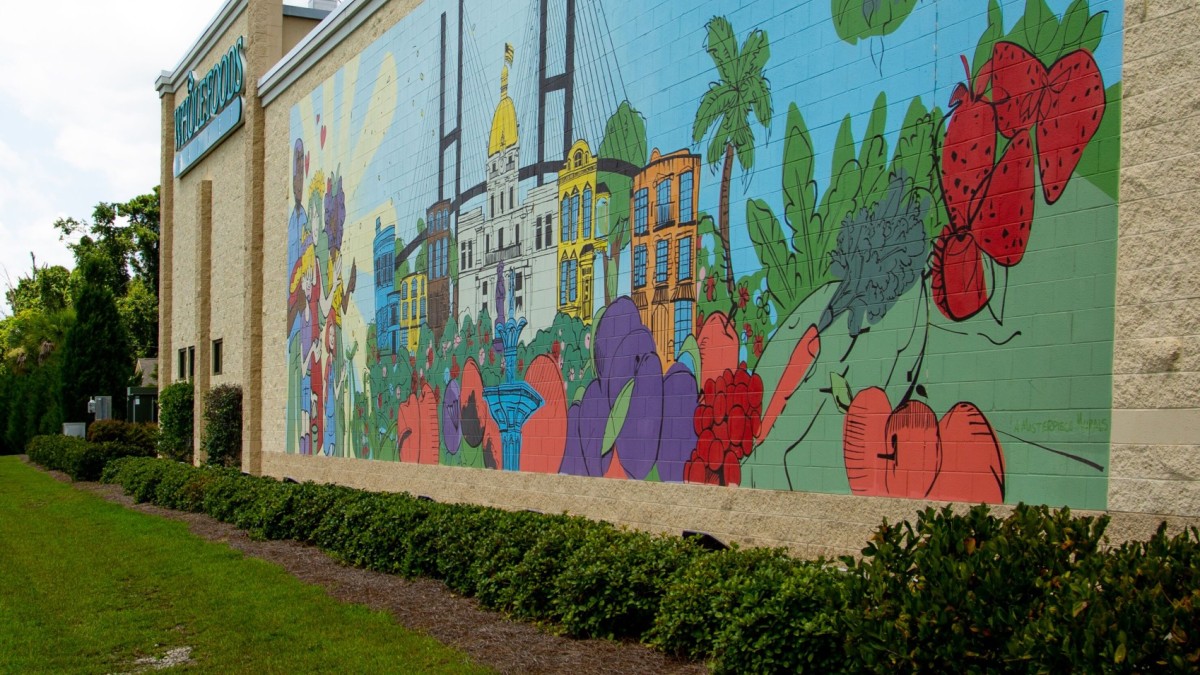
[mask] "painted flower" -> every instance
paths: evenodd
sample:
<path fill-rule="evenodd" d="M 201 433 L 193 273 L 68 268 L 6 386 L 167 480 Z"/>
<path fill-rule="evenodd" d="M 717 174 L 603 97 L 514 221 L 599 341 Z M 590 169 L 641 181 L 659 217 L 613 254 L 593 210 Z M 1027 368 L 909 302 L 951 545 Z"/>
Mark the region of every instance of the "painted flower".
<path fill-rule="evenodd" d="M 739 309 L 745 309 L 749 301 L 749 289 L 743 285 L 738 287 L 738 303 Z"/>

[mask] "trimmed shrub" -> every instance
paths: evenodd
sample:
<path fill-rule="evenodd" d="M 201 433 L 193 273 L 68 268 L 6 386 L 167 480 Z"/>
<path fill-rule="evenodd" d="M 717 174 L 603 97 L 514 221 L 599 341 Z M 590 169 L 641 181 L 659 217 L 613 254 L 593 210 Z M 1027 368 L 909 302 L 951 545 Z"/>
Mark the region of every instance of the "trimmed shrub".
<path fill-rule="evenodd" d="M 120 420 L 109 419 L 96 421 L 87 428 L 87 441 L 95 443 L 112 442 L 135 446 L 143 450 L 151 457 L 156 451 L 158 432 L 158 426 L 152 423 L 133 423 Z"/>
<path fill-rule="evenodd" d="M 242 427 L 242 391 L 240 386 L 227 384 L 214 387 L 205 394 L 204 415 L 205 426 L 201 442 L 201 446 L 207 456 L 206 464 L 228 467 L 241 467 Z"/>
<path fill-rule="evenodd" d="M 747 549 L 733 548 L 696 558 L 676 575 L 661 602 L 648 642 L 672 654 L 694 659 L 711 658 L 720 633 L 728 628 L 730 617 L 762 601 L 771 591 L 770 583 L 763 581 L 769 577 L 774 584 L 800 564 L 783 549 Z"/>
<path fill-rule="evenodd" d="M 157 444 L 159 454 L 169 459 L 189 463 L 193 463 L 194 421 L 194 390 L 193 383 L 189 381 L 180 381 L 172 384 L 162 389 L 159 398 L 160 414 L 159 412 L 160 428 Z"/>
<path fill-rule="evenodd" d="M 120 442 L 108 442 L 94 443 L 72 437 L 48 435 L 35 437 L 30 443 L 28 453 L 31 460 L 47 468 L 64 472 L 76 481 L 94 481 L 99 479 L 105 467 L 110 461 L 125 457 L 153 457 L 153 450 L 148 451 L 144 448 Z"/>
<path fill-rule="evenodd" d="M 563 568 L 554 580 L 554 611 L 570 634 L 583 637 L 640 638 L 652 627 L 661 600 L 674 575 L 703 551 L 692 539 L 651 535 L 643 532 L 612 529 L 592 530 L 567 556 Z"/>
<path fill-rule="evenodd" d="M 767 566 L 759 574 L 747 579 L 742 588 L 747 601 L 726 614 L 725 625 L 718 630 L 713 647 L 713 673 L 820 673 L 848 672 L 845 646 L 846 628 L 841 619 L 848 597 L 845 575 L 824 565 L 801 562 L 788 568 Z"/>

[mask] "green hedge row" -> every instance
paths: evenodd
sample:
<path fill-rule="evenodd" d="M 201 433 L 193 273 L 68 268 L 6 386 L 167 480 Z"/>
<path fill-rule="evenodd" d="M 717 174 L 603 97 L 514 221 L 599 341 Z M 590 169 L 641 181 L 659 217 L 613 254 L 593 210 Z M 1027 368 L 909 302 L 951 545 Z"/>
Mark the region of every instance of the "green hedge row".
<path fill-rule="evenodd" d="M 483 605 L 523 618 L 557 623 L 570 635 L 638 639 L 677 655 L 708 660 L 715 672 L 1194 672 L 1200 662 L 1200 537 L 1196 529 L 1170 538 L 1163 528 L 1149 540 L 1106 549 L 1101 543 L 1107 520 L 1023 506 L 1001 519 L 980 506 L 962 514 L 928 509 L 912 523 L 883 524 L 858 559 L 844 558 L 840 565 L 796 560 L 781 550 L 735 549 L 709 554 L 689 540 L 630 531 L 580 518 L 423 501 L 406 494 L 371 493 L 330 485 L 285 483 L 212 467 L 199 468 L 162 460 L 126 459 L 110 463 L 103 480 L 120 484 L 136 499 L 178 509 L 204 512 L 263 538 L 299 540 L 315 544 L 350 564 L 397 574 L 441 578 L 453 591 L 477 597 Z"/>
<path fill-rule="evenodd" d="M 152 441 L 150 445 L 116 441 L 91 442 L 83 439 L 59 435 L 43 435 L 32 438 L 27 447 L 26 453 L 32 461 L 49 469 L 58 470 L 68 474 L 73 480 L 86 481 L 98 481 L 108 463 L 113 460 L 128 457 L 153 458 L 155 454 Z"/>

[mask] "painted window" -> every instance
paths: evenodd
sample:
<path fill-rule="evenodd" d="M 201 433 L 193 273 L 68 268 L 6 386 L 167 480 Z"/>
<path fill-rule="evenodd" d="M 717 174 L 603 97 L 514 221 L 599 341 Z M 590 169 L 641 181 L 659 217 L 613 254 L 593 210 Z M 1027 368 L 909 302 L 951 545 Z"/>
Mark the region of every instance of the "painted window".
<path fill-rule="evenodd" d="M 570 196 L 564 196 L 561 205 L 561 228 L 560 241 L 570 241 L 570 237 L 568 228 L 570 221 Z"/>
<path fill-rule="evenodd" d="M 577 273 L 578 263 L 576 260 L 573 259 L 568 261 L 570 266 L 568 275 L 569 287 L 569 301 L 574 303 L 577 299 L 577 294 L 578 272 Z"/>
<path fill-rule="evenodd" d="M 692 208 L 693 200 L 693 184 L 694 176 L 692 171 L 689 170 L 679 175 L 680 182 L 679 213 L 680 222 L 690 222 L 695 219 Z"/>
<path fill-rule="evenodd" d="M 580 199 L 577 191 L 572 194 L 570 201 L 571 206 L 570 213 L 571 222 L 569 227 L 570 235 L 570 241 L 574 241 L 578 239 L 579 235 L 579 231 Z"/>
<path fill-rule="evenodd" d="M 690 236 L 678 240 L 678 261 L 677 280 L 684 281 L 691 278 L 691 267 L 692 239 Z"/>
<path fill-rule="evenodd" d="M 656 284 L 662 284 L 667 282 L 668 278 L 669 256 L 669 242 L 665 239 L 661 239 L 656 242 L 655 277 Z"/>
<path fill-rule="evenodd" d="M 504 227 L 499 227 L 497 233 L 497 248 L 502 251 L 505 247 L 504 238 Z"/>
<path fill-rule="evenodd" d="M 569 267 L 569 261 L 563 260 L 560 264 L 560 298 L 559 303 L 561 307 L 567 304 L 568 282 L 567 280 Z"/>
<path fill-rule="evenodd" d="M 635 247 L 633 256 L 634 272 L 634 281 L 633 286 L 637 288 L 646 286 L 647 264 L 647 248 L 645 244 L 641 244 Z"/>
<path fill-rule="evenodd" d="M 542 228 L 543 220 L 541 216 L 539 216 L 536 221 L 535 230 L 535 250 L 541 250 L 543 238 L 542 233 Z"/>
<path fill-rule="evenodd" d="M 547 214 L 546 219 L 546 227 L 544 245 L 548 247 L 553 245 L 553 214 Z"/>
<path fill-rule="evenodd" d="M 693 312 L 694 302 L 687 300 L 675 301 L 675 313 L 674 322 L 675 326 L 674 337 L 674 341 L 677 359 L 678 352 L 692 331 Z"/>
<path fill-rule="evenodd" d="M 648 231 L 648 190 L 644 188 L 635 192 L 634 226 L 635 234 L 640 235 L 645 235 Z"/>
<path fill-rule="evenodd" d="M 583 239 L 589 239 L 592 237 L 592 191 L 590 186 L 585 186 L 583 194 Z"/>
<path fill-rule="evenodd" d="M 420 316 L 422 317 L 426 316 L 427 304 L 427 299 L 424 295 L 420 299 Z"/>
<path fill-rule="evenodd" d="M 523 273 L 519 272 L 515 274 L 514 291 L 513 291 L 515 302 L 515 307 L 519 310 L 523 309 Z"/>
<path fill-rule="evenodd" d="M 671 196 L 672 180 L 668 178 L 658 183 L 656 187 L 656 201 L 657 211 L 656 226 L 661 226 L 671 222 Z"/>

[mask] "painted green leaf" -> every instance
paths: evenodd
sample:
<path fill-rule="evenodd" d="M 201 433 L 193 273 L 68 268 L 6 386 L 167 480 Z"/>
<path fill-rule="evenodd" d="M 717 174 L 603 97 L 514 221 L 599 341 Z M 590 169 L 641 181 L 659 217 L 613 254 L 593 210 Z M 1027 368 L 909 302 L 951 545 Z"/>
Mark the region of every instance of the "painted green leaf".
<path fill-rule="evenodd" d="M 912 11 L 916 4 L 916 0 L 831 0 L 831 13 L 835 29 L 841 39 L 852 45 L 859 40 L 871 37 L 886 35 L 896 30 L 904 21 Z"/>
<path fill-rule="evenodd" d="M 995 43 L 1003 39 L 1003 19 L 1001 9 L 997 0 L 990 0 L 988 7 L 988 27 L 981 36 L 976 48 L 972 64 L 972 75 L 977 76 L 986 62 L 991 58 Z"/>
<path fill-rule="evenodd" d="M 797 285 L 800 274 L 795 253 L 786 244 L 780 223 L 767 203 L 762 200 L 750 199 L 746 205 L 746 219 L 751 239 L 760 261 L 766 269 L 768 287 L 782 308 L 793 308 L 799 303 Z"/>
<path fill-rule="evenodd" d="M 631 378 L 621 390 L 614 402 L 607 422 L 603 439 L 601 455 L 606 455 L 611 451 L 626 421 L 634 387 L 635 379 Z"/>
<path fill-rule="evenodd" d="M 832 397 L 838 409 L 843 412 L 848 412 L 853 398 L 850 387 L 846 379 L 841 375 L 835 372 L 830 372 Z"/>
<path fill-rule="evenodd" d="M 1057 56 L 1061 56 L 1079 48 L 1083 35 L 1089 19 L 1089 9 L 1087 0 L 1074 0 L 1064 13 L 1059 35 L 1061 39 L 1062 45 Z"/>
<path fill-rule="evenodd" d="M 1087 49 L 1089 51 L 1094 53 L 1098 47 L 1103 36 L 1104 26 L 1106 17 L 1104 11 L 1091 17 L 1088 21 L 1083 33 L 1080 43 L 1081 48 Z"/>

